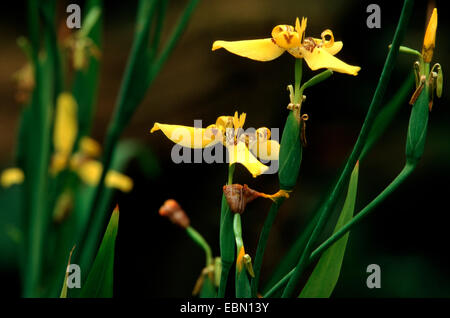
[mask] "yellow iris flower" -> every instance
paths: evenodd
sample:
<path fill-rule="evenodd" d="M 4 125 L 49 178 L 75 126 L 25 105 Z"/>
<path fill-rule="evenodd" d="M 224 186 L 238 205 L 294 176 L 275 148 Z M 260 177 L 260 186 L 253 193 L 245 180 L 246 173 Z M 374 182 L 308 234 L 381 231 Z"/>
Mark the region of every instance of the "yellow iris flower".
<path fill-rule="evenodd" d="M 77 110 L 77 103 L 74 97 L 69 93 L 65 92 L 58 95 L 56 110 L 53 137 L 53 142 L 55 151 L 52 157 L 50 172 L 55 175 L 70 166 L 71 170 L 75 171 L 82 181 L 90 185 L 94 185 L 98 184 L 103 168 L 102 163 L 93 159 L 100 156 L 101 152 L 101 146 L 93 139 L 85 136 L 80 139 L 77 153 L 72 154 L 74 146 L 78 133 Z M 133 183 L 132 179 L 116 171 L 111 170 L 106 174 L 105 185 L 108 187 L 115 188 L 125 192 L 131 191 L 133 187 Z"/>
<path fill-rule="evenodd" d="M 334 41 L 334 37 L 332 31 L 328 29 L 322 32 L 320 39 L 309 37 L 305 37 L 305 33 L 307 22 L 307 18 L 302 18 L 301 25 L 297 17 L 295 27 L 288 25 L 279 25 L 273 28 L 270 38 L 252 40 L 234 41 L 214 41 L 212 48 L 213 51 L 222 48 L 234 54 L 258 61 L 270 61 L 280 56 L 286 51 L 296 58 L 303 58 L 309 67 L 313 70 L 324 68 L 330 69 L 334 71 L 354 75 L 356 76 L 361 67 L 350 65 L 333 56 L 343 48 L 343 41 Z"/>
<path fill-rule="evenodd" d="M 256 156 L 263 160 L 278 160 L 280 144 L 274 140 L 270 140 L 270 130 L 264 127 L 256 130 L 255 133 L 243 133 L 243 127 L 246 117 L 244 112 L 239 117 L 237 111 L 234 116 L 221 116 L 217 118 L 216 123 L 205 128 L 191 127 L 186 126 L 155 123 L 150 133 L 160 130 L 172 141 L 182 146 L 195 149 L 209 147 L 221 142 L 227 148 L 229 155 L 229 164 L 239 163 L 245 166 L 250 173 L 255 177 L 260 175 L 267 171 L 269 168 L 254 157 Z"/>

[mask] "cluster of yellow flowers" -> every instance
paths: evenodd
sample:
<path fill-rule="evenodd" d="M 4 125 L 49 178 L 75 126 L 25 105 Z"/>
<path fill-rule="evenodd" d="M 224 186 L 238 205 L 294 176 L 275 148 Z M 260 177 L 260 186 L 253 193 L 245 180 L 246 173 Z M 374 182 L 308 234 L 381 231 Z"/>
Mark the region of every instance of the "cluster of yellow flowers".
<path fill-rule="evenodd" d="M 87 137 L 82 137 L 79 142 L 78 151 L 73 154 L 73 149 L 75 144 L 78 132 L 77 113 L 77 104 L 74 98 L 70 93 L 65 92 L 60 94 L 57 100 L 53 136 L 54 153 L 53 153 L 49 169 L 49 173 L 54 176 L 58 175 L 62 171 L 68 168 L 75 172 L 83 182 L 89 185 L 95 185 L 99 183 L 103 168 L 101 162 L 97 160 L 101 154 L 101 147 L 94 139 Z M 125 192 L 131 191 L 133 187 L 133 180 L 117 171 L 111 170 L 106 174 L 105 185 L 108 187 L 115 188 Z M 25 176 L 23 171 L 17 167 L 4 170 L 0 176 L 0 183 L 3 187 L 7 187 L 24 182 Z"/>
<path fill-rule="evenodd" d="M 237 111 L 234 116 L 221 116 L 217 118 L 216 123 L 205 128 L 201 128 L 155 123 L 150 132 L 160 130 L 173 142 L 185 147 L 194 148 L 205 148 L 220 142 L 227 148 L 230 157 L 229 164 L 239 163 L 245 166 L 254 178 L 269 170 L 267 166 L 258 161 L 255 156 L 263 160 L 278 160 L 280 146 L 278 142 L 270 139 L 270 130 L 266 128 L 259 128 L 254 135 L 243 133 L 243 127 L 246 117 L 245 113 L 239 115 Z M 297 17 L 295 27 L 288 25 L 278 25 L 273 28 L 271 38 L 239 41 L 214 41 L 212 51 L 223 48 L 234 54 L 259 61 L 269 61 L 278 57 L 286 51 L 296 58 L 303 58 L 312 70 L 324 68 L 343 73 L 357 75 L 360 67 L 350 65 L 334 57 L 343 47 L 343 42 L 335 41 L 332 31 L 328 29 L 323 32 L 320 39 L 305 36 L 307 18 L 302 18 L 302 23 Z"/>

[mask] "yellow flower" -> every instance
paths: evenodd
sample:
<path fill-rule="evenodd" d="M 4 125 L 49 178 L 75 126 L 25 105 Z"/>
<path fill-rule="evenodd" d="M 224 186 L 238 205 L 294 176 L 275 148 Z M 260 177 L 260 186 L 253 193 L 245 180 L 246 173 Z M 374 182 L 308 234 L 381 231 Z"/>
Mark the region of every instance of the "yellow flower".
<path fill-rule="evenodd" d="M 437 10 L 438 9 L 434 8 L 430 19 L 426 30 L 424 38 L 422 51 L 422 55 L 424 62 L 429 63 L 431 62 L 435 46 L 435 42 L 437 26 Z"/>
<path fill-rule="evenodd" d="M 23 183 L 24 179 L 24 174 L 22 170 L 18 168 L 10 168 L 3 171 L 0 176 L 0 183 L 2 187 L 7 188 L 13 185 Z"/>
<path fill-rule="evenodd" d="M 51 168 L 51 172 L 55 174 L 66 168 L 68 162 L 71 155 L 78 131 L 77 114 L 77 104 L 73 96 L 69 93 L 61 93 L 58 97 L 57 102 L 54 127 L 53 136 L 53 141 L 55 152 L 52 162 Z"/>
<path fill-rule="evenodd" d="M 86 160 L 88 161 L 81 162 L 78 167 L 74 167 L 77 173 L 81 180 L 87 184 L 93 186 L 97 185 L 101 177 L 102 172 L 103 168 L 102 164 L 98 161 L 94 160 Z M 105 185 L 108 187 L 118 189 L 124 192 L 130 192 L 133 187 L 133 180 L 129 177 L 118 172 L 113 170 L 107 172 L 105 179 Z"/>
<path fill-rule="evenodd" d="M 243 127 L 246 117 L 244 112 L 239 117 L 237 111 L 234 116 L 221 116 L 217 118 L 216 123 L 205 128 L 190 127 L 178 125 L 172 125 L 155 123 L 150 133 L 160 130 L 173 142 L 185 147 L 192 148 L 202 148 L 209 147 L 218 143 L 222 143 L 228 150 L 229 156 L 229 164 L 239 163 L 245 166 L 254 177 L 258 176 L 266 172 L 269 168 L 256 159 L 252 152 L 262 160 L 277 160 L 279 152 L 279 142 L 270 139 L 270 130 L 267 128 L 260 128 L 254 133 L 243 133 Z"/>
<path fill-rule="evenodd" d="M 100 156 L 101 152 L 101 147 L 99 143 L 95 140 L 89 137 L 85 136 L 80 139 L 79 148 L 80 152 L 86 156 L 93 158 L 97 158 Z"/>
<path fill-rule="evenodd" d="M 296 58 L 303 58 L 312 70 L 324 68 L 339 72 L 354 75 L 356 76 L 361 67 L 350 65 L 333 56 L 342 49 L 343 43 L 340 41 L 334 41 L 334 37 L 332 31 L 328 29 L 322 32 L 320 39 L 309 37 L 305 37 L 305 33 L 307 22 L 307 18 L 302 18 L 301 25 L 297 17 L 295 27 L 288 25 L 279 25 L 272 29 L 271 38 L 253 40 L 233 41 L 215 41 L 212 47 L 212 51 L 223 48 L 234 54 L 258 61 L 269 61 L 278 57 L 286 51 Z"/>

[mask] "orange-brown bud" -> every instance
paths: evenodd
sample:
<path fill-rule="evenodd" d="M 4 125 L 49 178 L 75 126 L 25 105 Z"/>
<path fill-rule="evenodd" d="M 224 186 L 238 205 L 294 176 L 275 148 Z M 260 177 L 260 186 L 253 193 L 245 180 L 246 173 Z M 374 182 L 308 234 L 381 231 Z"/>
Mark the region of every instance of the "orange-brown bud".
<path fill-rule="evenodd" d="M 171 199 L 167 200 L 166 200 L 159 210 L 159 214 L 162 216 L 169 218 L 170 221 L 175 224 L 183 228 L 185 228 L 189 227 L 190 223 L 190 219 L 189 218 L 185 212 L 175 200 Z"/>
<path fill-rule="evenodd" d="M 246 204 L 252 201 L 258 197 L 264 197 L 264 194 L 261 193 L 249 188 L 245 183 L 244 186 L 237 184 L 233 184 L 231 185 L 225 185 L 223 188 L 224 195 L 232 212 L 241 214 L 245 211 Z"/>

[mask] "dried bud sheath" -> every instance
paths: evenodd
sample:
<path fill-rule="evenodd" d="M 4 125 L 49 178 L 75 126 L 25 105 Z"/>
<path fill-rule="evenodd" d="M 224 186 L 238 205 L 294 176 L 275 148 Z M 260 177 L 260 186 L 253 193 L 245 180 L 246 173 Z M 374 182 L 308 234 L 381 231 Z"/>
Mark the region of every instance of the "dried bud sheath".
<path fill-rule="evenodd" d="M 159 214 L 162 216 L 169 218 L 170 221 L 175 224 L 183 228 L 188 228 L 190 224 L 190 220 L 183 209 L 180 206 L 175 200 L 171 199 L 167 200 L 166 200 L 159 210 Z"/>
<path fill-rule="evenodd" d="M 223 191 L 228 204 L 232 212 L 235 213 L 242 214 L 244 211 L 247 204 L 252 201 L 258 197 L 265 197 L 265 195 L 250 188 L 245 184 L 243 186 L 239 184 L 234 184 L 230 185 L 226 185 L 223 187 Z"/>

